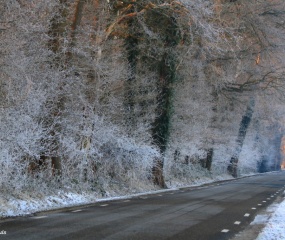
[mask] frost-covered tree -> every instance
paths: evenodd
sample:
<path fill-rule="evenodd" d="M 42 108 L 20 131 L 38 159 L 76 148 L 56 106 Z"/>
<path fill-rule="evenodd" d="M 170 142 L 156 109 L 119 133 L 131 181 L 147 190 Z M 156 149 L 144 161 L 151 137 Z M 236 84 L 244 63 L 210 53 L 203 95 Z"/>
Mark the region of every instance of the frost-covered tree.
<path fill-rule="evenodd" d="M 121 83 L 124 79 L 125 65 L 124 60 L 117 45 L 102 40 L 106 22 L 102 11 L 102 18 L 97 21 L 98 25 L 93 26 L 93 15 L 89 12 L 92 8 L 92 2 L 80 2 L 69 3 L 62 1 L 7 1 L 1 5 L 3 26 L 1 33 L 1 88 L 1 133 L 1 154 L 2 174 L 1 183 L 11 190 L 16 184 L 20 188 L 30 184 L 34 181 L 39 182 L 38 187 L 48 184 L 53 178 L 56 169 L 60 176 L 60 184 L 76 186 L 80 188 L 88 187 L 100 192 L 107 188 L 108 182 L 115 182 L 119 180 L 123 183 L 139 181 L 148 182 L 150 177 L 151 168 L 149 163 L 159 155 L 155 147 L 147 145 L 144 137 L 133 139 L 125 134 L 124 125 L 120 125 L 121 94 Z M 96 12 L 109 8 L 103 7 Z M 11 178 L 13 184 L 8 183 Z"/>
<path fill-rule="evenodd" d="M 105 195 L 112 188 L 123 189 L 125 185 L 134 188 L 135 182 L 152 189 L 153 184 L 164 187 L 173 180 L 193 181 L 202 176 L 226 173 L 231 160 L 238 167 L 229 172 L 234 175 L 260 169 L 273 169 L 279 161 L 276 154 L 283 130 L 282 115 L 284 111 L 280 103 L 283 99 L 284 76 L 283 42 L 284 38 L 282 21 L 284 5 L 283 1 L 222 1 L 148 1 L 140 0 L 131 2 L 87 0 L 30 0 L 9 0 L 0 2 L 0 138 L 1 184 L 8 189 L 10 180 L 19 188 L 26 186 L 70 186 L 75 189 L 93 190 Z"/>
<path fill-rule="evenodd" d="M 190 57 L 186 60 L 191 64 L 192 73 L 186 75 L 192 77 L 188 86 L 185 80 L 177 89 L 176 106 L 173 124 L 173 135 L 168 154 L 170 162 L 179 160 L 182 164 L 188 163 L 201 164 L 208 169 L 212 167 L 212 171 L 227 172 L 228 163 L 231 158 L 240 159 L 236 156 L 243 150 L 243 158 L 245 152 L 243 148 L 249 144 L 247 136 L 248 131 L 251 136 L 260 134 L 251 131 L 260 131 L 264 126 L 253 129 L 251 125 L 255 126 L 251 120 L 257 116 L 264 118 L 262 108 L 266 105 L 257 103 L 263 98 L 270 100 L 272 106 L 278 106 L 278 101 L 283 98 L 283 61 L 281 56 L 283 52 L 281 41 L 284 37 L 278 22 L 282 22 L 284 5 L 282 1 L 271 3 L 267 1 L 215 1 L 212 23 L 222 27 L 223 31 L 219 31 L 221 45 L 215 43 L 215 48 L 206 42 L 201 42 L 200 47 L 205 50 L 209 46 L 217 52 L 213 54 L 205 54 L 201 51 L 192 52 L 194 57 Z M 258 171 L 257 164 L 260 160 L 260 154 L 255 153 L 261 149 L 247 152 L 248 158 L 253 154 L 249 164 L 253 171 Z M 252 136 L 250 144 L 257 146 Z M 200 114 L 200 118 L 193 122 L 192 120 Z M 250 101 L 255 102 L 249 109 Z M 198 65 L 196 73 L 192 70 Z M 223 51 L 218 47 L 223 45 Z M 197 102 L 196 108 L 192 105 Z"/>
<path fill-rule="evenodd" d="M 252 112 L 256 110 L 253 104 L 249 102 L 255 102 L 255 97 L 259 95 L 266 98 L 266 95 L 271 96 L 271 104 L 278 105 L 279 99 L 284 97 L 283 93 L 284 85 L 284 62 L 282 56 L 284 50 L 282 46 L 282 39 L 284 39 L 284 32 L 280 28 L 280 24 L 277 22 L 284 20 L 284 1 L 277 1 L 273 3 L 266 1 L 261 1 L 257 2 L 253 1 L 242 1 L 226 5 L 226 9 L 233 9 L 236 13 L 236 18 L 232 18 L 232 22 L 237 29 L 240 29 L 242 38 L 239 45 L 239 48 L 236 52 L 236 58 L 238 62 L 235 82 L 231 83 L 225 88 L 226 92 L 238 92 L 243 93 L 247 92 L 252 95 L 251 100 L 247 102 L 247 106 L 252 105 L 250 111 L 246 111 L 241 119 L 240 128 L 237 139 L 237 145 L 241 146 L 241 144 L 244 140 L 246 136 L 241 132 L 245 133 L 252 117 Z M 235 176 L 235 166 L 238 161 L 239 155 L 232 156 L 229 168 L 230 172 Z M 244 137 L 240 138 L 242 134 Z"/>
<path fill-rule="evenodd" d="M 0 87 L 1 95 L 0 111 L 1 123 L 1 137 L 0 144 L 2 172 L 1 184 L 8 188 L 19 187 L 26 184 L 25 179 L 28 179 L 34 168 L 34 163 L 37 164 L 40 157 L 45 150 L 45 145 L 50 143 L 49 139 L 48 130 L 43 124 L 43 120 L 50 112 L 46 102 L 51 99 L 56 95 L 54 91 L 60 80 L 61 76 L 59 72 L 52 68 L 48 62 L 50 58 L 50 52 L 43 46 L 48 39 L 47 33 L 49 17 L 57 3 L 53 1 L 46 2 L 42 1 L 33 2 L 11 1 L 1 2 L 1 23 L 4 27 L 0 34 L 1 56 L 1 63 L 0 67 L 1 83 Z"/>

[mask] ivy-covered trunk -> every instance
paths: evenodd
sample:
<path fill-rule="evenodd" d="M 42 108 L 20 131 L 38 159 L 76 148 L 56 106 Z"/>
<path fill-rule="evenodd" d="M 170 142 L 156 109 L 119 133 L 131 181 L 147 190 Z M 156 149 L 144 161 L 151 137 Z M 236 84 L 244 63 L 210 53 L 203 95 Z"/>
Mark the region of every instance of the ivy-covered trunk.
<path fill-rule="evenodd" d="M 153 125 L 152 134 L 154 143 L 158 146 L 163 156 L 166 149 L 169 137 L 172 106 L 172 95 L 173 93 L 172 88 L 172 84 L 175 80 L 176 76 L 175 67 L 176 69 L 176 62 L 174 56 L 171 54 L 165 53 L 161 61 L 158 66 L 159 78 L 157 84 L 160 91 L 158 95 L 157 117 Z M 154 183 L 162 187 L 166 187 L 164 180 L 163 173 L 163 159 L 156 159 L 153 168 L 153 173 Z"/>
<path fill-rule="evenodd" d="M 141 70 L 137 66 L 143 67 L 143 71 L 153 73 L 157 76 L 156 85 L 158 91 L 156 99 L 157 105 L 155 112 L 156 117 L 152 124 L 151 134 L 153 144 L 159 148 L 162 157 L 154 160 L 152 171 L 154 184 L 164 188 L 166 186 L 163 175 L 163 158 L 168 142 L 170 127 L 170 122 L 172 107 L 173 82 L 176 80 L 176 70 L 178 62 L 176 55 L 176 48 L 181 41 L 189 27 L 177 22 L 181 16 L 176 12 L 181 11 L 182 16 L 185 9 L 180 4 L 164 2 L 159 2 L 151 3 L 147 1 L 131 2 L 127 2 L 113 3 L 113 8 L 119 17 L 115 21 L 107 30 L 107 33 L 117 35 L 124 38 L 126 48 L 129 71 L 125 87 L 125 107 L 127 114 L 127 121 L 131 126 L 131 130 L 135 125 L 135 115 L 134 111 L 135 103 L 135 84 L 139 84 L 137 75 Z M 183 35 L 181 31 L 182 25 L 184 29 Z M 116 25 L 122 27 L 116 29 Z"/>
<path fill-rule="evenodd" d="M 159 31 L 162 31 L 163 37 L 164 52 L 160 61 L 157 66 L 158 66 L 159 80 L 158 78 L 157 84 L 159 91 L 157 102 L 158 102 L 157 111 L 156 110 L 157 117 L 153 125 L 152 134 L 154 143 L 159 147 L 162 157 L 163 157 L 166 150 L 169 138 L 171 117 L 172 112 L 173 96 L 173 84 L 177 78 L 177 68 L 176 47 L 181 40 L 181 35 L 175 18 L 168 13 L 168 15 L 162 12 L 159 18 L 156 22 L 160 22 L 160 26 L 165 26 Z M 156 159 L 153 168 L 153 173 L 154 183 L 162 187 L 167 187 L 164 181 L 163 172 L 163 168 L 164 164 L 163 159 Z"/>
<path fill-rule="evenodd" d="M 125 103 L 126 118 L 128 129 L 128 131 L 131 132 L 131 128 L 135 127 L 134 105 L 135 107 L 135 92 L 134 88 L 135 88 L 136 75 L 137 61 L 137 57 L 139 53 L 138 48 L 138 39 L 130 35 L 130 36 L 126 38 L 125 43 L 127 52 L 128 68 L 128 77 L 125 84 L 125 99 L 124 97 Z M 130 28 L 132 28 L 133 20 L 129 22 Z"/>

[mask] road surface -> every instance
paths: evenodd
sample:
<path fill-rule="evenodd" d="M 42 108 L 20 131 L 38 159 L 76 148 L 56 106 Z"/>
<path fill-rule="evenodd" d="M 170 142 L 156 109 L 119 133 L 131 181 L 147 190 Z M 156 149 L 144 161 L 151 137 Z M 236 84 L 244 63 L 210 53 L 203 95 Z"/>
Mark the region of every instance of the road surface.
<path fill-rule="evenodd" d="M 38 240 L 51 239 L 56 240 L 60 239 L 77 240 L 81 239 L 108 240 L 159 240 L 163 239 L 172 240 L 219 240 L 228 239 L 238 232 L 244 229 L 254 218 L 259 212 L 273 202 L 277 196 L 283 194 L 285 187 L 285 171 L 265 174 L 219 183 L 215 183 L 202 187 L 188 188 L 137 197 L 128 199 L 105 202 L 99 202 L 91 206 L 72 208 L 51 212 L 38 213 L 33 216 L 19 217 L 0 221 L 0 232 L 5 230 L 6 234 L 0 234 L 0 239 Z"/>

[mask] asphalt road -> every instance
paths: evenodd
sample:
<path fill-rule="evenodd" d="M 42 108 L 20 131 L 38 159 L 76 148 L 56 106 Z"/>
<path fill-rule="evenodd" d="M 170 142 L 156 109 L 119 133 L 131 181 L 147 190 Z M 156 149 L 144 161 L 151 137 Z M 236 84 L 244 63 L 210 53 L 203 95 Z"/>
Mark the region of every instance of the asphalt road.
<path fill-rule="evenodd" d="M 77 240 L 81 239 L 108 240 L 158 240 L 162 239 L 173 240 L 219 240 L 228 239 L 238 232 L 244 229 L 254 218 L 256 214 L 274 201 L 278 195 L 283 195 L 285 187 L 285 171 L 249 177 L 195 188 L 186 188 L 178 190 L 148 195 L 129 199 L 104 202 L 99 202 L 91 206 L 71 209 L 66 209 L 54 212 L 44 212 L 32 216 L 9 219 L 0 222 L 0 233 L 3 229 L 7 234 L 1 234 L 0 239 L 38 240 L 51 239 L 55 240 L 60 239 Z"/>

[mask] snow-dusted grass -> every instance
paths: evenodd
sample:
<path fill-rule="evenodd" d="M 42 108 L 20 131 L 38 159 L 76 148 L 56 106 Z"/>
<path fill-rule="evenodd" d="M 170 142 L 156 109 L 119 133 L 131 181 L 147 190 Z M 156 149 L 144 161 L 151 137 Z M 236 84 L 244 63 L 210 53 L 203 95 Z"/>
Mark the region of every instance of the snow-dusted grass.
<path fill-rule="evenodd" d="M 124 176 L 122 171 L 123 167 L 117 169 L 116 173 L 112 178 L 106 174 L 105 176 L 101 175 L 86 181 L 78 181 L 71 180 L 79 176 L 70 176 L 66 174 L 57 179 L 53 176 L 48 175 L 49 169 L 37 173 L 37 176 L 18 175 L 17 184 L 7 185 L 2 185 L 2 190 L 0 193 L 0 218 L 5 217 L 31 214 L 37 212 L 94 203 L 100 201 L 107 201 L 115 199 L 124 199 L 140 195 L 150 194 L 155 192 L 170 191 L 183 187 L 192 187 L 214 182 L 232 179 L 231 175 L 223 174 L 211 173 L 200 167 L 198 169 L 191 165 L 180 165 L 172 169 L 171 174 L 165 173 L 166 177 L 167 190 L 162 190 L 153 184 L 150 178 L 135 175 L 136 171 L 129 171 L 133 174 L 129 176 Z"/>
<path fill-rule="evenodd" d="M 100 192 L 88 190 L 82 191 L 76 191 L 70 188 L 64 188 L 44 193 L 28 191 L 23 191 L 16 193 L 0 192 L 0 217 L 6 217 L 24 215 L 31 214 L 37 212 L 57 209 L 61 208 L 81 205 L 90 204 L 100 201 L 108 201 L 118 199 L 124 199 L 136 196 L 148 194 L 155 192 L 166 191 L 170 190 L 160 190 L 156 187 L 151 184 L 146 184 L 143 186 L 141 182 L 140 187 L 129 189 L 127 183 L 124 187 L 123 184 L 111 185 L 108 186 L 107 185 L 103 196 Z"/>
<path fill-rule="evenodd" d="M 202 167 L 200 163 L 192 163 L 186 164 L 182 160 L 174 162 L 166 161 L 164 168 L 164 174 L 166 183 L 169 188 L 183 187 L 188 186 L 194 186 L 217 181 L 231 179 L 234 178 L 224 171 L 220 169 L 213 169 L 212 171 L 208 171 L 207 169 Z"/>
<path fill-rule="evenodd" d="M 27 191 L 10 194 L 6 192 L 0 193 L 0 218 L 3 217 L 17 216 L 31 214 L 37 212 L 57 209 L 65 207 L 69 207 L 94 203 L 98 202 L 130 198 L 154 193 L 158 193 L 176 190 L 181 187 L 199 186 L 211 182 L 229 179 L 229 176 L 221 176 L 214 178 L 202 178 L 197 181 L 187 185 L 177 182 L 176 187 L 174 183 L 169 189 L 160 189 L 151 184 L 144 183 L 146 184 L 141 183 L 135 188 L 128 188 L 127 185 L 109 185 L 104 195 L 93 191 L 85 191 L 77 192 L 73 189 L 69 188 L 60 189 L 52 192 L 48 192 L 44 193 Z"/>
<path fill-rule="evenodd" d="M 0 195 L 0 217 L 14 216 L 30 214 L 35 212 L 49 210 L 58 208 L 90 203 L 94 201 L 95 197 L 90 194 L 82 194 L 60 191 L 56 195 L 44 196 L 39 195 L 35 197 L 31 197 L 30 195 L 26 194 L 21 194 L 21 198 L 17 198 L 13 196 L 6 196 Z"/>
<path fill-rule="evenodd" d="M 171 178 L 166 181 L 168 187 L 173 188 L 186 187 L 197 186 L 209 183 L 220 181 L 233 179 L 233 177 L 227 174 L 222 174 L 224 175 L 215 175 L 199 176 L 195 177 L 197 178 L 190 179 L 186 177 L 180 178 Z"/>
<path fill-rule="evenodd" d="M 257 217 L 253 223 L 259 223 L 257 222 L 266 223 L 266 226 L 258 236 L 256 240 L 284 240 L 285 238 L 285 198 L 281 203 L 277 205 L 277 204 L 272 205 L 268 211 L 269 212 L 273 212 L 270 218 L 269 218 L 268 214 L 267 216 L 261 216 Z"/>
<path fill-rule="evenodd" d="M 103 197 L 93 192 L 86 192 L 82 193 L 70 192 L 60 190 L 53 194 L 48 196 L 46 196 L 39 194 L 32 196 L 31 194 L 25 193 L 18 194 L 17 196 L 8 195 L 0 194 L 0 217 L 7 217 L 24 215 L 31 214 L 37 212 L 57 209 L 65 207 L 69 207 L 81 205 L 90 204 L 97 202 L 109 201 L 114 200 L 122 199 L 126 199 L 138 196 L 144 195 L 169 191 L 175 190 L 175 188 L 169 189 L 159 190 L 154 187 L 148 191 L 137 193 L 132 193 L 130 192 L 120 196 L 118 194 L 113 196 Z"/>

